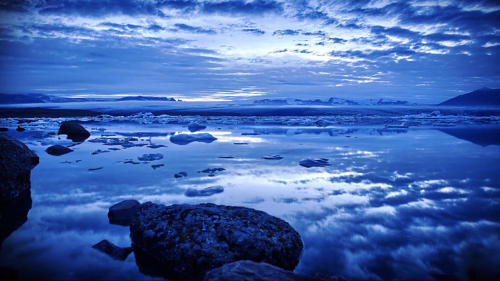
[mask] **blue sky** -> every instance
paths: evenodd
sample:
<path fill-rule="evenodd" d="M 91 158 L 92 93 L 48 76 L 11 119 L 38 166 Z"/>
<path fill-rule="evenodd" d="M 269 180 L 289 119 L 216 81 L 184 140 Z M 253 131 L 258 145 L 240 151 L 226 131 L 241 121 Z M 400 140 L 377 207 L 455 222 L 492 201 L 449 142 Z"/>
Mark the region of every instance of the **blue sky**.
<path fill-rule="evenodd" d="M 88 0 L 84 1 L 62 0 L 1 1 L 0 7 L 0 93 L 44 93 L 68 96 L 111 95 L 157 95 L 178 97 L 187 100 L 237 100 L 290 97 L 299 98 L 327 98 L 332 96 L 355 99 L 382 98 L 402 99 L 419 102 L 437 102 L 480 87 L 500 87 L 500 3 L 496 1 L 417 1 L 253 0 Z"/>

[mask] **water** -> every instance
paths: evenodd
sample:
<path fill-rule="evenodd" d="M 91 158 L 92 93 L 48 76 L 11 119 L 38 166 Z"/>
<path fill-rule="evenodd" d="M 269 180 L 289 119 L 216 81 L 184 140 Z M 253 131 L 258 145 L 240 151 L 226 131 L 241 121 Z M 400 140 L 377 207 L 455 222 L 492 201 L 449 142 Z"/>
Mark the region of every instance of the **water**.
<path fill-rule="evenodd" d="M 153 279 L 137 269 L 133 253 L 124 261 L 117 261 L 90 247 L 104 238 L 119 246 L 131 245 L 128 227 L 108 224 L 107 211 L 111 205 L 127 198 L 164 204 L 209 202 L 220 204 L 244 206 L 265 211 L 289 222 L 302 236 L 305 247 L 296 272 L 308 274 L 317 272 L 352 279 L 482 279 L 500 276 L 500 147 L 498 127 L 471 127 L 441 130 L 429 128 L 398 129 L 364 126 L 345 126 L 321 128 L 282 126 L 210 125 L 203 131 L 218 138 L 212 143 L 173 144 L 169 140 L 170 134 L 189 133 L 184 125 L 170 124 L 141 124 L 134 122 L 93 122 L 84 125 L 93 135 L 84 143 L 71 147 L 75 151 L 59 157 L 48 155 L 44 150 L 51 144 L 71 144 L 66 138 L 46 134 L 57 131 L 57 123 L 25 125 L 29 128 L 24 133 L 8 132 L 24 142 L 40 156 L 40 163 L 32 172 L 32 205 L 27 222 L 3 242 L 0 254 L 0 265 L 19 269 L 21 279 Z M 205 197 L 187 197 L 184 193 L 189 188 L 199 189 L 211 186 L 223 186 L 224 192 Z M 122 138 L 135 137 L 130 143 L 145 145 L 125 148 L 119 145 L 104 145 L 102 138 Z M 328 158 L 331 166 L 306 168 L 298 165 L 302 159 Z M 164 159 L 144 163 L 138 160 L 141 155 L 160 152 Z M 219 167 L 226 169 L 211 175 L 198 171 Z M 280 154 L 281 160 L 266 160 L 261 157 Z M 188 177 L 174 178 L 175 173 L 185 171 Z M 121 148 L 93 155 L 92 151 Z M 166 147 L 150 148 L 151 143 Z M 165 164 L 153 170 L 153 164 Z M 127 159 L 141 164 L 124 163 Z"/>

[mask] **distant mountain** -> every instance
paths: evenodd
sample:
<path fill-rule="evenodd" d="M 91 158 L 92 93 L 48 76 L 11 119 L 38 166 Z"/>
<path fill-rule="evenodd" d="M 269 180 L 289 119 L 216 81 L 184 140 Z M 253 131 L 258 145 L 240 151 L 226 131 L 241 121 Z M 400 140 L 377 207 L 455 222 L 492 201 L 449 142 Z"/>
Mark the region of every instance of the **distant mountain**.
<path fill-rule="evenodd" d="M 332 97 L 327 100 L 315 99 L 310 100 L 296 99 L 269 99 L 255 100 L 253 104 L 264 105 L 358 105 L 358 103 L 350 100 L 339 98 Z"/>
<path fill-rule="evenodd" d="M 121 98 L 115 100 L 120 101 L 180 101 L 173 98 L 163 97 L 144 96 L 128 96 Z"/>
<path fill-rule="evenodd" d="M 500 89 L 483 88 L 478 90 L 452 98 L 441 103 L 438 105 L 453 106 L 500 106 Z"/>
<path fill-rule="evenodd" d="M 0 94 L 0 104 L 12 104 L 35 103 L 52 103 L 71 102 L 75 102 L 88 101 L 87 99 L 79 98 L 71 98 L 59 97 L 50 95 L 35 93 L 30 93 L 28 94 Z"/>

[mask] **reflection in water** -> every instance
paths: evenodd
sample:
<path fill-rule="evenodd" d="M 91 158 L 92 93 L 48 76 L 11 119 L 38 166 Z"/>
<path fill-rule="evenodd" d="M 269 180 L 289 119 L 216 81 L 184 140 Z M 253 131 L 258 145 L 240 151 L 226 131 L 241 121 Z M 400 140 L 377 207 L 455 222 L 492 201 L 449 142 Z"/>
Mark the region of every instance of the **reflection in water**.
<path fill-rule="evenodd" d="M 23 278 L 72 279 L 148 279 L 166 275 L 137 252 L 118 262 L 90 247 L 104 239 L 123 248 L 131 245 L 128 228 L 108 224 L 107 209 L 115 203 L 128 199 L 166 204 L 207 202 L 220 204 L 244 206 L 262 210 L 288 221 L 302 236 L 305 248 L 296 272 L 309 274 L 318 272 L 354 280 L 363 279 L 460 279 L 464 280 L 487 279 L 500 275 L 500 209 L 500 175 L 497 168 L 500 161 L 500 146 L 479 146 L 450 137 L 448 130 L 405 130 L 373 128 L 324 128 L 240 127 L 224 126 L 205 130 L 220 139 L 211 143 L 191 143 L 185 146 L 173 145 L 169 140 L 170 132 L 186 132 L 181 126 L 94 123 L 90 139 L 74 148 L 74 152 L 57 158 L 40 152 L 42 160 L 32 176 L 33 208 L 25 225 L 5 240 L 0 255 L 0 265 L 19 268 Z M 23 137 L 33 150 L 43 151 L 47 146 L 64 142 L 55 136 L 35 138 L 27 134 Z M 189 189 L 201 190 L 218 185 L 224 191 L 201 197 L 190 197 L 185 195 Z M 299 165 L 301 160 L 326 158 L 331 166 L 306 168 Z M 162 153 L 163 159 L 126 164 L 126 160 L 153 153 Z M 224 172 L 210 174 L 197 171 L 224 167 Z M 282 158 L 271 161 L 262 158 L 267 155 L 278 155 Z M 232 143 L 243 139 L 249 144 L 243 147 Z M 98 139 L 107 136 L 118 138 L 113 142 Z M 91 154 L 99 149 L 108 153 Z M 182 170 L 187 176 L 175 177 Z M 160 170 L 150 166 L 164 164 Z M 94 172 L 88 168 L 104 167 Z"/>
<path fill-rule="evenodd" d="M 496 127 L 470 127 L 468 128 L 453 128 L 439 129 L 443 132 L 453 136 L 457 138 L 472 142 L 472 143 L 483 146 L 494 145 L 500 145 L 500 128 Z"/>
<path fill-rule="evenodd" d="M 17 229 L 26 222 L 28 213 L 32 206 L 31 194 L 29 189 L 21 191 L 18 196 L 14 198 L 7 201 L 0 201 L 0 248 L 2 243 L 11 233 Z"/>

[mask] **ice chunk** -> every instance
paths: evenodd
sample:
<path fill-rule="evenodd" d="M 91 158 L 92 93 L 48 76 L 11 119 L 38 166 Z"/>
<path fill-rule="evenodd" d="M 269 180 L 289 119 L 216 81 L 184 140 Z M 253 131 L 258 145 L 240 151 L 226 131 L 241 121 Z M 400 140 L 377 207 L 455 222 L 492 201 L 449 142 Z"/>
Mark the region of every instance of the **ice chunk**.
<path fill-rule="evenodd" d="M 140 161 L 154 161 L 163 159 L 163 155 L 158 153 L 159 154 L 144 154 L 137 159 Z"/>
<path fill-rule="evenodd" d="M 170 137 L 170 141 L 175 144 L 181 145 L 185 145 L 195 141 L 207 143 L 210 143 L 216 140 L 217 138 L 208 133 L 201 133 L 197 134 L 182 134 L 174 135 Z"/>

